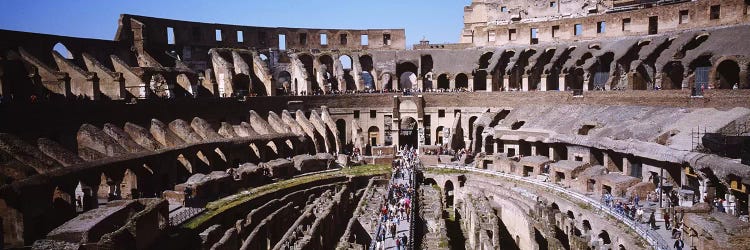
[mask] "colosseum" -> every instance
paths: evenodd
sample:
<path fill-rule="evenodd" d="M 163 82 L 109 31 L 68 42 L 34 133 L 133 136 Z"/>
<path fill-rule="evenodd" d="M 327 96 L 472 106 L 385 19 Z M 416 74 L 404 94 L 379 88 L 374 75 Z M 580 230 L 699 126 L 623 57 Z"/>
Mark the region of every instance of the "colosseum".
<path fill-rule="evenodd" d="M 463 27 L 455 43 L 406 43 L 406 29 L 341 29 L 240 26 L 121 14 L 113 41 L 5 30 L 0 33 L 0 249 L 622 249 L 750 249 L 749 196 L 750 168 L 750 0 L 474 0 L 463 8 Z"/>

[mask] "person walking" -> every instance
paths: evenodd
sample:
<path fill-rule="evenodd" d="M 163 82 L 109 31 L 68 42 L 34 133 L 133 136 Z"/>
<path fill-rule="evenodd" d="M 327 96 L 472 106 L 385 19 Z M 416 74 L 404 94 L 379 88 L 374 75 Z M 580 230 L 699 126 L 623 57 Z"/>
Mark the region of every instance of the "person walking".
<path fill-rule="evenodd" d="M 669 230 L 671 229 L 670 219 L 670 216 L 668 211 L 665 211 L 664 216 L 663 214 L 664 219 L 665 227 L 668 231 Z"/>
<path fill-rule="evenodd" d="M 652 212 L 649 218 L 648 222 L 652 230 L 655 230 L 656 229 L 655 212 Z"/>
<path fill-rule="evenodd" d="M 406 249 L 408 244 L 408 239 L 406 234 L 403 234 L 401 238 L 401 243 L 404 247 L 404 249 Z"/>
<path fill-rule="evenodd" d="M 673 245 L 673 247 L 677 250 L 682 250 L 684 247 L 684 243 L 682 239 L 680 238 L 676 240 L 675 241 Z"/>

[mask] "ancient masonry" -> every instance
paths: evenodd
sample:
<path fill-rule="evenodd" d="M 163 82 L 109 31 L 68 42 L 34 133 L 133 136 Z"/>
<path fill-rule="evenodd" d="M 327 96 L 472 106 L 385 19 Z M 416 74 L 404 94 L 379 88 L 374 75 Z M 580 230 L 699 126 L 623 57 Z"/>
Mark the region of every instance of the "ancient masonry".
<path fill-rule="evenodd" d="M 426 40 L 407 49 L 404 29 L 354 30 L 243 26 L 192 22 L 122 14 L 114 41 L 0 30 L 0 249 L 368 249 L 376 243 L 381 208 L 388 203 L 391 164 L 405 145 L 418 150 L 420 162 L 407 249 L 671 249 L 678 238 L 694 249 L 747 249 L 750 242 L 748 217 L 750 173 L 750 1 L 744 0 L 475 0 L 463 9 L 464 25 L 456 44 L 433 44 Z M 659 228 L 651 229 L 651 215 Z"/>

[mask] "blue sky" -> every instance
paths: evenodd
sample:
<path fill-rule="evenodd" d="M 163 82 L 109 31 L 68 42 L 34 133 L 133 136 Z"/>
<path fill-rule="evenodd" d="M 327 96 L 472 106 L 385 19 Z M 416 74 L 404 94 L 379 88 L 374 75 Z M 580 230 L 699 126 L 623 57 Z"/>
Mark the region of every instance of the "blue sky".
<path fill-rule="evenodd" d="M 2 0 L 3 13 L 0 17 L 0 29 L 16 30 L 41 33 L 112 40 L 116 32 L 119 14 L 123 13 L 202 22 L 232 24 L 254 26 L 271 26 L 366 29 L 371 28 L 405 28 L 407 32 L 407 47 L 418 42 L 423 36 L 429 39 L 432 43 L 457 42 L 463 25 L 463 6 L 469 4 L 471 0 L 385 0 L 373 1 L 351 0 L 229 0 L 225 1 L 161 0 Z"/>

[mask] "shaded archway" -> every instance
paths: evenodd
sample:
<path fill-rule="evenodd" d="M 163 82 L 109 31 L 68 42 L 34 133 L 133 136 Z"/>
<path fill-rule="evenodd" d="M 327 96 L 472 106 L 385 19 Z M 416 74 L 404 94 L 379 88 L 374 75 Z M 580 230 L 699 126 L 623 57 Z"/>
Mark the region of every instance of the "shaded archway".
<path fill-rule="evenodd" d="M 373 69 L 373 60 L 371 56 L 369 55 L 363 55 L 359 57 L 360 63 L 363 71 L 371 72 Z"/>
<path fill-rule="evenodd" d="M 292 91 L 292 78 L 290 73 L 286 71 L 281 71 L 283 72 L 280 72 L 275 82 L 274 88 L 276 89 L 276 93 L 279 95 L 284 95 Z"/>
<path fill-rule="evenodd" d="M 473 132 L 474 130 L 474 124 L 478 118 L 479 117 L 473 116 L 469 118 L 468 123 L 469 139 L 472 140 L 473 140 L 474 136 Z"/>
<path fill-rule="evenodd" d="M 457 75 L 456 76 L 456 89 L 468 89 L 468 77 L 466 74 L 462 73 L 461 73 Z"/>
<path fill-rule="evenodd" d="M 322 76 L 323 84 L 328 87 L 332 90 L 339 90 L 338 85 L 334 76 L 334 66 L 333 68 L 334 63 L 333 58 L 329 55 L 325 54 L 320 56 L 318 60 L 320 64 L 320 69 Z"/>
<path fill-rule="evenodd" d="M 693 78 L 691 86 L 693 90 L 693 94 L 697 96 L 703 94 L 703 89 L 708 89 L 710 81 L 709 76 L 711 70 L 712 64 L 709 55 L 699 57 L 690 63 L 689 67 L 693 74 Z"/>
<path fill-rule="evenodd" d="M 342 78 L 345 83 L 346 90 L 356 90 L 357 88 L 354 77 L 352 74 L 353 64 L 352 58 L 346 54 L 342 55 L 338 58 L 342 66 L 343 70 L 343 74 Z"/>
<path fill-rule="evenodd" d="M 452 208 L 454 204 L 454 185 L 452 181 L 448 180 L 445 184 L 444 187 L 446 208 Z"/>
<path fill-rule="evenodd" d="M 482 70 L 475 72 L 473 82 L 473 90 L 476 91 L 486 91 L 487 89 L 487 72 L 483 70 Z"/>
<path fill-rule="evenodd" d="M 598 239 L 605 245 L 608 245 L 612 243 L 609 235 L 607 231 L 606 230 L 602 230 L 598 235 Z"/>
<path fill-rule="evenodd" d="M 339 141 L 340 141 L 342 145 L 346 145 L 347 141 L 346 139 L 347 135 L 346 125 L 346 121 L 342 119 L 338 119 L 336 122 L 336 127 L 339 134 Z"/>
<path fill-rule="evenodd" d="M 735 86 L 739 87 L 739 79 L 740 67 L 735 61 L 731 60 L 723 60 L 716 68 L 716 80 L 715 87 L 721 89 L 731 89 L 735 87 Z"/>
<path fill-rule="evenodd" d="M 416 148 L 418 143 L 417 132 L 418 123 L 414 118 L 410 117 L 406 117 L 402 119 L 400 124 L 399 135 L 399 140 L 400 146 L 408 145 L 412 148 Z"/>
<path fill-rule="evenodd" d="M 416 87 L 417 81 L 417 75 L 412 72 L 405 72 L 400 75 L 399 82 L 399 89 L 412 89 Z"/>
<path fill-rule="evenodd" d="M 416 87 L 417 79 L 417 73 L 419 69 L 414 63 L 408 62 L 404 62 L 398 64 L 396 68 L 397 72 L 396 73 L 399 77 L 399 88 L 404 89 L 410 89 Z"/>
<path fill-rule="evenodd" d="M 494 54 L 492 53 L 494 52 L 486 52 L 480 57 L 479 62 L 479 70 L 488 69 L 489 65 L 490 65 L 490 61 Z"/>
<path fill-rule="evenodd" d="M 450 81 L 448 78 L 447 74 L 440 74 L 437 81 L 437 88 L 440 89 L 449 89 L 450 87 Z"/>
<path fill-rule="evenodd" d="M 662 79 L 662 89 L 682 89 L 682 82 L 684 78 L 684 68 L 680 61 L 670 62 L 670 63 L 666 64 L 663 70 L 664 76 Z"/>
<path fill-rule="evenodd" d="M 315 75 L 314 64 L 314 60 L 312 56 L 308 54 L 302 54 L 298 56 L 298 58 L 301 62 L 303 65 L 307 74 L 308 79 L 311 80 L 312 84 L 313 91 L 320 90 L 320 85 L 317 81 L 317 79 Z"/>

